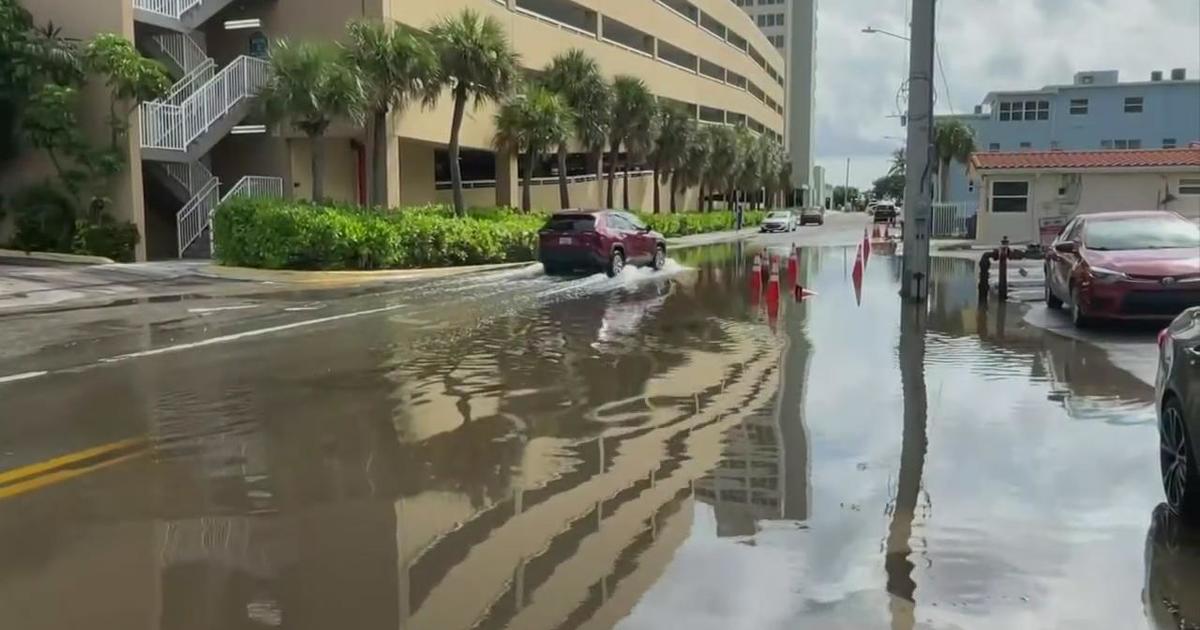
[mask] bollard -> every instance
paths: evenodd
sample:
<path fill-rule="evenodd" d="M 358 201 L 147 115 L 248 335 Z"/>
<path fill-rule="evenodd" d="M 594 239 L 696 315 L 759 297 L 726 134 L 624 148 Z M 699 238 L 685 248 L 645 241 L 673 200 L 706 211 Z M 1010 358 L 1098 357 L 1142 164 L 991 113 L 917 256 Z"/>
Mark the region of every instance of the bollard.
<path fill-rule="evenodd" d="M 1001 246 L 999 251 L 998 288 L 998 293 L 1000 301 L 1007 301 L 1008 293 L 1008 266 L 1010 243 L 1008 236 L 1004 236 L 1001 241 Z"/>
<path fill-rule="evenodd" d="M 993 252 L 987 252 L 982 255 L 979 263 L 978 298 L 981 303 L 987 304 L 990 289 L 990 274 L 991 260 L 994 254 Z"/>

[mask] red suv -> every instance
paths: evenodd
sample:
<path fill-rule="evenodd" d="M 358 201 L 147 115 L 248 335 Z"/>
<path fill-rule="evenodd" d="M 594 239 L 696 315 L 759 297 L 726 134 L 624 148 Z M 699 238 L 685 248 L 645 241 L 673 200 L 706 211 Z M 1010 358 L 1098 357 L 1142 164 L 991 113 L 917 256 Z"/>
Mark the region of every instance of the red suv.
<path fill-rule="evenodd" d="M 548 275 L 580 268 L 603 269 L 610 277 L 619 274 L 627 264 L 652 266 L 656 270 L 662 268 L 666 261 L 666 242 L 662 235 L 651 230 L 635 216 L 628 212 L 606 210 L 602 211 L 566 211 L 553 214 L 539 233 L 539 259 Z"/>

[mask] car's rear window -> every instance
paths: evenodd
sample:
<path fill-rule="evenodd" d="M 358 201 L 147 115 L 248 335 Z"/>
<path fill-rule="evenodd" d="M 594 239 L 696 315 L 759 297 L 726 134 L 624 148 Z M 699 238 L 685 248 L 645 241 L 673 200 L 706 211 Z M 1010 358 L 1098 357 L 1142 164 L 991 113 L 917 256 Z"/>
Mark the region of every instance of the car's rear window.
<path fill-rule="evenodd" d="M 544 229 L 559 232 L 578 232 L 593 231 L 595 228 L 595 217 L 588 215 L 554 215 L 548 221 Z"/>
<path fill-rule="evenodd" d="M 786 219 L 790 217 L 790 213 L 782 212 L 774 212 L 770 214 L 769 213 L 768 218 L 773 219 Z"/>
<path fill-rule="evenodd" d="M 1185 220 L 1169 217 L 1152 217 L 1146 218 L 1090 221 L 1085 225 L 1084 242 L 1088 248 L 1098 250 L 1124 250 L 1186 248 L 1200 248 L 1200 227 Z"/>

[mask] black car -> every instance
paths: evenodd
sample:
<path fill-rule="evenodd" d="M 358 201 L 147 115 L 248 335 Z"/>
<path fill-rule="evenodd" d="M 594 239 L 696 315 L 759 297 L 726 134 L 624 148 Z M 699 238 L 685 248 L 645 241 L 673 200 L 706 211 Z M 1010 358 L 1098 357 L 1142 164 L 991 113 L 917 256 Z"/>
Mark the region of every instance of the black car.
<path fill-rule="evenodd" d="M 879 223 L 885 223 L 894 221 L 899 216 L 899 212 L 897 208 L 893 203 L 887 202 L 880 202 L 873 206 L 871 212 L 874 222 Z"/>
<path fill-rule="evenodd" d="M 1187 520 L 1200 523 L 1200 452 L 1196 438 L 1200 436 L 1200 307 L 1194 307 L 1184 312 L 1159 334 L 1159 362 L 1156 386 L 1159 416 L 1160 460 L 1164 490 L 1169 508 Z"/>

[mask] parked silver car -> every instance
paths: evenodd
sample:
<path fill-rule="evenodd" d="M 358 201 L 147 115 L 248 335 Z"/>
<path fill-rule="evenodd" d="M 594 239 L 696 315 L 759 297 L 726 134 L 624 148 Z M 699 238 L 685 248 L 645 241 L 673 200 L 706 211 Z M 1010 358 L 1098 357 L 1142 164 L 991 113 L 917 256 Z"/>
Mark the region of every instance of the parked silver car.
<path fill-rule="evenodd" d="M 1169 507 L 1187 520 L 1200 523 L 1200 452 L 1196 438 L 1200 436 L 1200 307 L 1194 307 L 1182 313 L 1159 336 L 1159 362 L 1156 386 L 1159 416 L 1160 448 L 1160 460 L 1164 491 Z"/>
<path fill-rule="evenodd" d="M 800 210 L 800 215 L 799 222 L 801 226 L 811 223 L 818 225 L 824 225 L 825 209 L 817 205 L 812 207 L 805 207 Z"/>

